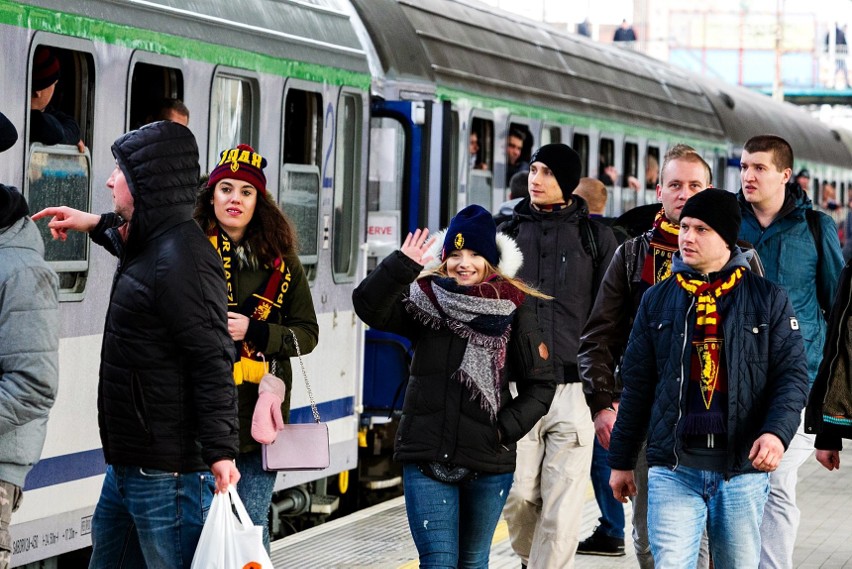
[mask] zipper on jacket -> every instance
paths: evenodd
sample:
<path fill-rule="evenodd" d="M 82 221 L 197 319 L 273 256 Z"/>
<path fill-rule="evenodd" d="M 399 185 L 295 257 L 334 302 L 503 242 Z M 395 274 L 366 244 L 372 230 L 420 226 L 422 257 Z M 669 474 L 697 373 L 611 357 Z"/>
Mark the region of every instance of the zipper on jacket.
<path fill-rule="evenodd" d="M 688 325 L 690 314 L 695 305 L 696 298 L 690 294 L 691 298 L 684 320 L 683 339 L 681 349 L 681 354 L 679 360 L 680 369 L 679 384 L 678 413 L 676 422 L 674 426 L 673 447 L 673 453 L 675 460 L 675 464 L 673 470 L 677 469 L 679 465 L 679 457 L 677 451 L 677 429 L 680 421 L 683 415 L 682 404 L 683 400 L 684 374 L 684 356 L 686 352 L 687 345 L 690 339 L 687 337 Z"/>

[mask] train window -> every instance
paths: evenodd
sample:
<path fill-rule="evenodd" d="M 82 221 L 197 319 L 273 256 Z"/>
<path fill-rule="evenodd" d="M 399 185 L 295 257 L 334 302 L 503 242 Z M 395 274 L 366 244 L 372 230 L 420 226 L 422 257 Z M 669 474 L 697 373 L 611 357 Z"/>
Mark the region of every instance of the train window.
<path fill-rule="evenodd" d="M 310 279 L 314 277 L 319 250 L 320 172 L 322 140 L 322 101 L 319 93 L 292 88 L 287 91 L 284 110 L 283 175 L 280 182 L 279 205 L 295 224 L 300 243 L 300 258 Z"/>
<path fill-rule="evenodd" d="M 660 168 L 660 151 L 659 147 L 653 146 L 648 146 L 646 153 L 646 167 L 645 172 L 644 195 L 643 203 L 650 204 L 656 202 L 656 187 L 659 182 Z"/>
<path fill-rule="evenodd" d="M 589 170 L 589 144 L 590 140 L 588 135 L 585 134 L 575 133 L 573 137 L 573 141 L 572 148 L 577 152 L 580 157 L 581 169 L 581 173 L 582 177 L 587 177 Z"/>
<path fill-rule="evenodd" d="M 257 142 L 254 138 L 254 132 L 253 124 L 255 109 L 255 94 L 257 90 L 254 81 L 248 79 L 223 74 L 219 74 L 214 78 L 211 95 L 208 156 L 208 168 L 217 163 L 219 152 L 223 149 L 235 147 L 239 144 L 244 143 L 257 147 Z"/>
<path fill-rule="evenodd" d="M 639 181 L 639 148 L 637 143 L 626 142 L 624 146 L 623 163 L 623 175 L 626 182 L 621 194 L 621 212 L 627 211 L 637 205 L 637 195 L 641 185 Z"/>
<path fill-rule="evenodd" d="M 442 174 L 443 181 L 441 191 L 441 202 L 438 221 L 440 227 L 446 227 L 452 217 L 458 210 L 458 196 L 460 180 L 460 160 L 462 150 L 459 113 L 451 109 L 450 103 L 446 102 L 444 106 L 445 134 L 447 139 L 442 146 L 442 152 L 446 167 Z"/>
<path fill-rule="evenodd" d="M 51 46 L 40 45 L 34 49 L 30 65 L 32 98 L 28 137 L 30 145 L 24 190 L 31 212 L 61 204 L 85 211 L 90 210 L 91 188 L 91 156 L 86 144 L 91 142 L 95 78 L 93 57 L 88 53 Z M 65 242 L 52 240 L 46 221 L 39 221 L 38 225 L 45 245 L 45 258 L 59 275 L 61 300 L 82 300 L 89 265 L 89 238 L 83 233 L 70 232 Z"/>
<path fill-rule="evenodd" d="M 545 126 L 542 130 L 541 135 L 540 146 L 543 146 L 547 144 L 558 143 L 562 143 L 561 136 L 561 128 L 557 126 Z"/>
<path fill-rule="evenodd" d="M 181 71 L 173 68 L 145 63 L 137 63 L 133 66 L 130 93 L 129 116 L 128 124 L 131 130 L 154 121 L 168 119 L 187 124 L 189 119 L 188 111 L 182 102 L 183 94 L 183 76 Z"/>
<path fill-rule="evenodd" d="M 321 162 L 322 134 L 322 106 L 321 97 L 319 93 L 290 88 L 287 93 L 284 115 L 284 162 L 319 166 Z"/>
<path fill-rule="evenodd" d="M 361 179 L 362 117 L 362 99 L 357 94 L 343 93 L 340 98 L 337 111 L 335 168 L 334 175 L 333 250 L 332 254 L 334 278 L 336 282 L 347 282 L 354 279 L 359 239 L 357 228 L 359 205 L 358 199 Z"/>
<path fill-rule="evenodd" d="M 533 136 L 527 124 L 512 122 L 509 127 L 506 139 L 506 168 L 505 187 L 509 187 L 512 176 L 520 171 L 529 170 L 529 160 L 531 156 L 534 143 Z"/>
<path fill-rule="evenodd" d="M 611 139 L 605 138 L 601 138 L 599 148 L 598 178 L 607 186 L 612 187 L 618 183 L 618 173 L 615 164 L 615 142 Z"/>
<path fill-rule="evenodd" d="M 467 192 L 467 205 L 478 204 L 490 210 L 492 206 L 493 171 L 494 157 L 493 153 L 494 145 L 494 125 L 493 121 L 478 117 L 474 117 L 471 121 L 470 140 L 470 165 Z M 473 149 L 478 146 L 475 160 Z"/>
<path fill-rule="evenodd" d="M 407 227 L 403 226 L 403 219 L 408 219 L 403 197 L 405 169 L 405 150 L 407 143 L 407 135 L 401 123 L 395 119 L 383 117 L 372 117 L 371 121 L 369 166 L 367 198 L 367 225 L 366 238 L 368 246 L 367 271 L 371 270 L 386 256 L 401 246 L 403 236 L 407 233 Z"/>

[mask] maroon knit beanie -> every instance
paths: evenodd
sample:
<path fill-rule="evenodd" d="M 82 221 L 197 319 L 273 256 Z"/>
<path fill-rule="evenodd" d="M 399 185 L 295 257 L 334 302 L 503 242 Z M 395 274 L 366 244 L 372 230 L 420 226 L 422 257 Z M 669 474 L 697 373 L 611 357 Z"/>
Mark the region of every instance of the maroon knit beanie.
<path fill-rule="evenodd" d="M 207 185 L 209 187 L 214 187 L 220 180 L 228 178 L 247 182 L 254 186 L 259 192 L 267 192 L 266 179 L 263 169 L 268 162 L 250 146 L 245 144 L 240 144 L 235 148 L 224 150 L 220 153 L 220 159 L 215 168 L 211 171 Z"/>
<path fill-rule="evenodd" d="M 60 77 L 60 65 L 58 60 L 48 47 L 41 45 L 36 48 L 33 60 L 32 77 L 32 91 L 40 91 L 54 84 Z"/>

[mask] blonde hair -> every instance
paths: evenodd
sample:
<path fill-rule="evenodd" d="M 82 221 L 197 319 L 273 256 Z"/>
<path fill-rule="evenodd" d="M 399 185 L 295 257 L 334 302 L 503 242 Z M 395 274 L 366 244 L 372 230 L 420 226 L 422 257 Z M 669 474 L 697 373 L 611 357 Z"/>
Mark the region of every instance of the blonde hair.
<path fill-rule="evenodd" d="M 529 285 L 520 279 L 507 276 L 499 269 L 483 258 L 485 264 L 486 274 L 486 278 L 496 274 L 498 277 L 527 295 L 547 300 L 552 300 L 552 297 Z M 438 267 L 422 271 L 418 277 L 419 279 L 431 276 L 449 277 L 447 270 L 447 262 L 445 259 Z"/>

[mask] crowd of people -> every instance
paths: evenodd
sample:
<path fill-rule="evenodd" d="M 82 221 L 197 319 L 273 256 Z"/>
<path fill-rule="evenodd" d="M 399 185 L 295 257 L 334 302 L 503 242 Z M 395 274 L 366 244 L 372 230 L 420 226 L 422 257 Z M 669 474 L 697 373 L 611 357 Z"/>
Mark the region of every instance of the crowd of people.
<path fill-rule="evenodd" d="M 496 215 L 475 204 L 460 210 L 441 233 L 419 228 L 373 270 L 352 294 L 355 311 L 371 327 L 409 337 L 415 346 L 393 457 L 403 465 L 408 523 L 423 567 L 486 567 L 495 526 L 505 516 L 513 549 L 524 568 L 573 568 L 576 554 L 624 556 L 624 501 L 633 500 L 633 540 L 639 567 L 789 568 L 800 517 L 795 494 L 798 468 L 813 454 L 828 469 L 839 468 L 841 439 L 852 436 L 847 325 L 851 271 L 845 270 L 834 220 L 812 208 L 805 169 L 793 178 L 793 148 L 774 135 L 757 135 L 743 145 L 740 192 L 713 189 L 709 164 L 690 146 L 674 144 L 653 169 L 658 204 L 643 229 L 620 244 L 604 215 L 608 188 L 600 179 L 583 177 L 580 156 L 566 144 L 544 144 L 523 160 L 526 133 L 513 130 L 507 135 L 507 179 L 513 194 Z M 21 500 L 24 478 L 42 450 L 48 413 L 56 396 L 58 335 L 57 277 L 44 261 L 44 248 L 33 220 L 45 219 L 54 240 L 81 231 L 118 259 L 104 329 L 97 406 L 107 472 L 92 522 L 92 567 L 189 568 L 212 496 L 234 485 L 269 548 L 268 513 L 277 473 L 264 470 L 260 451 L 288 419 L 292 384 L 291 357 L 314 350 L 320 333 L 306 275 L 299 261 L 297 231 L 267 190 L 266 158 L 245 143 L 222 150 L 208 175 L 202 176 L 188 109 L 178 100 L 166 100 L 148 117 L 153 121 L 119 137 L 111 147 L 117 165 L 107 181 L 115 211 L 99 215 L 58 204 L 32 214 L 19 190 L 0 184 L 0 286 L 9 293 L 0 296 L 0 400 L 0 568 L 9 566 L 8 525 Z M 32 110 L 56 136 L 32 141 L 83 146 L 78 129 L 49 107 L 60 66 L 51 52 L 35 54 Z M 581 541 L 579 534 L 586 489 L 590 478 L 602 514 L 596 531 Z M 17 143 L 17 129 L 0 114 L 0 152 Z M 478 136 L 470 134 L 470 168 L 482 168 Z"/>

